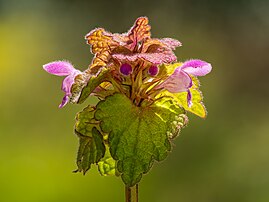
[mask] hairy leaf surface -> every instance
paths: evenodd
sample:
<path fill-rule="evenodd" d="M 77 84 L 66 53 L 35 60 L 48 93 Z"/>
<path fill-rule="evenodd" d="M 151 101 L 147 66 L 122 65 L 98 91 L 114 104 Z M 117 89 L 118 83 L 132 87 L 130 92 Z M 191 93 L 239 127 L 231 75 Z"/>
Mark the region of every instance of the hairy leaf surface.
<path fill-rule="evenodd" d="M 79 147 L 77 155 L 77 164 L 78 168 L 77 171 L 79 172 L 83 172 L 84 174 L 90 169 L 91 165 L 97 163 L 104 157 L 105 153 L 105 146 L 103 142 L 103 137 L 102 135 L 97 128 L 97 124 L 93 117 L 95 109 L 93 107 L 87 106 L 82 112 L 78 113 L 78 114 L 76 118 L 75 133 L 79 138 Z"/>
<path fill-rule="evenodd" d="M 171 148 L 170 138 L 179 132 L 179 128 L 185 124 L 185 119 L 180 119 L 185 112 L 185 111 L 173 102 L 169 97 L 146 107 L 137 107 L 125 96 L 121 94 L 114 94 L 114 95 L 107 97 L 105 101 L 101 101 L 97 106 L 95 116 L 96 119 L 101 121 L 101 128 L 104 132 L 109 133 L 109 137 L 108 137 L 111 155 L 117 162 L 116 168 L 121 174 L 122 179 L 127 186 L 133 186 L 139 182 L 143 174 L 147 173 L 150 169 L 155 160 L 158 161 L 164 160 L 167 156 Z"/>

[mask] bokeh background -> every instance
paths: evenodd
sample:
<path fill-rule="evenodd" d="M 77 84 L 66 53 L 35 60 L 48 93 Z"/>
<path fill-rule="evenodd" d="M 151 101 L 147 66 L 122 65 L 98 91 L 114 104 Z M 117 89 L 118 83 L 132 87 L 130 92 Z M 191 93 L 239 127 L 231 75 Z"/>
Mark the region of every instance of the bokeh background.
<path fill-rule="evenodd" d="M 57 108 L 63 95 L 60 90 L 61 78 L 47 74 L 42 68 L 43 64 L 60 59 L 69 59 L 78 68 L 83 70 L 91 63 L 90 47 L 84 42 L 84 35 L 96 27 L 103 27 L 112 32 L 126 32 L 138 16 L 149 16 L 153 37 L 170 37 L 178 39 L 183 43 L 183 47 L 177 49 L 176 53 L 179 60 L 183 61 L 189 58 L 199 58 L 211 62 L 214 70 L 201 80 L 205 101 L 209 114 L 206 120 L 190 115 L 190 125 L 183 130 L 181 136 L 176 139 L 173 151 L 165 161 L 154 165 L 150 173 L 144 176 L 140 184 L 140 200 L 144 202 L 165 202 L 169 201 L 182 202 L 269 202 L 269 92 L 268 88 L 269 20 L 269 2 L 260 0 L 215 1 L 211 0 L 200 1 L 186 0 L 119 1 L 31 0 L 0 0 L 0 202 L 74 202 L 85 202 L 124 201 L 124 187 L 119 178 L 113 177 L 101 177 L 94 166 L 86 176 L 71 173 L 76 169 L 75 160 L 78 143 L 77 137 L 73 133 L 74 115 L 92 100 L 80 105 L 69 105 L 61 110 Z"/>

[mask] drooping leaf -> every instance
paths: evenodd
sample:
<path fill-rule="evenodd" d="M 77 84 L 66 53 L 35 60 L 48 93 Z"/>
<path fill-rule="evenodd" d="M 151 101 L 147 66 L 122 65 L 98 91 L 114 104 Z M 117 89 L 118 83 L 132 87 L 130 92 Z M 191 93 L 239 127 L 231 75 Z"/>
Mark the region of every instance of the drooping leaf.
<path fill-rule="evenodd" d="M 175 130 L 186 123 L 178 123 L 185 120 L 178 118 L 184 115 L 185 111 L 173 102 L 173 100 L 169 98 L 162 99 L 151 106 L 143 107 L 137 107 L 125 96 L 121 94 L 114 94 L 114 95 L 107 97 L 106 100 L 99 102 L 96 109 L 95 116 L 96 119 L 101 121 L 100 125 L 103 132 L 110 133 L 108 138 L 111 156 L 117 161 L 117 169 L 121 174 L 122 179 L 127 186 L 132 186 L 139 182 L 143 174 L 147 173 L 150 169 L 155 160 L 160 161 L 165 159 L 171 149 L 170 138 L 179 132 Z"/>
<path fill-rule="evenodd" d="M 77 118 L 76 116 L 75 133 L 79 138 L 79 147 L 77 155 L 77 164 L 78 168 L 77 171 L 79 172 L 83 172 L 84 174 L 90 169 L 91 165 L 99 162 L 102 157 L 103 159 L 105 152 L 105 146 L 103 142 L 103 137 L 102 135 L 97 128 L 98 127 L 97 123 L 94 119 L 94 114 L 95 110 L 92 106 L 87 106 L 82 112 L 78 113 Z"/>
<path fill-rule="evenodd" d="M 79 105 L 80 104 L 84 102 L 90 95 L 95 89 L 97 87 L 103 82 L 106 81 L 107 78 L 109 73 L 109 70 L 105 68 L 103 68 L 100 73 L 95 76 L 96 75 L 91 76 L 86 86 L 82 89 L 81 94 L 78 100 Z"/>

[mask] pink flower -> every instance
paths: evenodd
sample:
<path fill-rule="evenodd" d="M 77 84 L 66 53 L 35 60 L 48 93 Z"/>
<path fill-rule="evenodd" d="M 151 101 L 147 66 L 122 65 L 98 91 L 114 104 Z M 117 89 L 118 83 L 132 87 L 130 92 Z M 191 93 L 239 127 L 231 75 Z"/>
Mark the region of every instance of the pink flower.
<path fill-rule="evenodd" d="M 61 89 L 65 92 L 65 96 L 63 97 L 62 102 L 59 106 L 59 108 L 61 108 L 65 106 L 69 101 L 71 94 L 72 96 L 71 89 L 71 88 L 74 82 L 75 78 L 78 74 L 81 74 L 81 71 L 78 70 L 73 67 L 72 64 L 66 61 L 56 61 L 43 65 L 43 69 L 49 73 L 54 75 L 61 76 L 65 76 L 67 77 L 63 80 Z"/>
<path fill-rule="evenodd" d="M 204 61 L 196 59 L 192 59 L 194 60 L 189 60 L 183 63 L 182 66 L 177 67 L 172 75 L 167 78 L 164 82 L 157 87 L 158 88 L 163 88 L 173 93 L 186 92 L 188 92 L 187 97 L 188 105 L 190 106 L 192 105 L 191 98 L 192 100 L 192 96 L 190 90 L 190 89 L 193 85 L 191 76 L 189 75 L 198 76 L 204 76 L 210 72 L 212 68 L 211 64 L 208 63 Z"/>

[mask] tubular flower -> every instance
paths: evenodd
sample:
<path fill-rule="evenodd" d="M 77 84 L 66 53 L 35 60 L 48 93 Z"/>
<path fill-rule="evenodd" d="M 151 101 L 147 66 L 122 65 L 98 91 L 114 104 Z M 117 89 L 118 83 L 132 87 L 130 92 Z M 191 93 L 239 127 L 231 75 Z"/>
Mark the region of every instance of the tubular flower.
<path fill-rule="evenodd" d="M 61 76 L 65 76 L 67 77 L 63 80 L 61 89 L 65 92 L 65 96 L 63 97 L 62 102 L 59 106 L 59 108 L 61 108 L 65 106 L 68 102 L 70 98 L 71 94 L 71 88 L 74 83 L 75 77 L 80 74 L 81 74 L 81 71 L 78 70 L 73 67 L 72 64 L 66 61 L 57 61 L 53 62 L 43 65 L 43 69 L 49 73 L 54 75 Z"/>
<path fill-rule="evenodd" d="M 191 102 L 192 96 L 190 90 L 193 84 L 191 75 L 194 76 L 204 76 L 210 72 L 212 68 L 211 64 L 208 63 L 204 61 L 196 59 L 192 59 L 194 60 L 189 60 L 185 62 L 180 66 L 176 68 L 172 75 L 171 75 L 160 85 L 156 88 L 163 88 L 173 93 L 188 92 L 187 97 L 187 101 L 189 106 L 193 105 L 192 104 L 192 100 Z"/>

